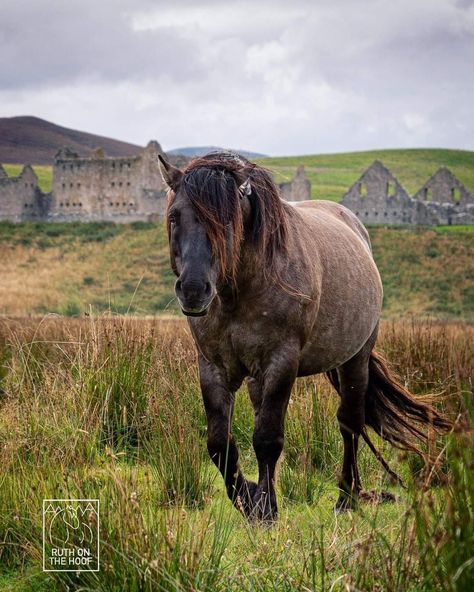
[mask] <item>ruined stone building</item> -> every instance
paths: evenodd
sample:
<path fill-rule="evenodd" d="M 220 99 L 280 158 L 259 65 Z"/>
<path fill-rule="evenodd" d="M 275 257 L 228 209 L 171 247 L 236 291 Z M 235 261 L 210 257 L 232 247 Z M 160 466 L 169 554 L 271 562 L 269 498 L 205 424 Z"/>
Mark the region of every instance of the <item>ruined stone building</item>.
<path fill-rule="evenodd" d="M 30 165 L 25 166 L 18 177 L 9 177 L 0 164 L 0 218 L 17 222 L 25 220 L 66 221 L 78 220 L 87 221 L 102 220 L 120 222 L 161 219 L 164 213 L 166 201 L 166 190 L 158 166 L 158 154 L 164 154 L 159 144 L 153 140 L 137 156 L 116 158 L 106 157 L 101 149 L 96 150 L 91 157 L 83 158 L 65 147 L 56 154 L 53 164 L 53 187 L 51 193 L 43 194 L 38 185 L 38 178 Z M 411 197 L 391 172 L 380 161 L 375 161 L 348 190 L 342 198 L 342 203 L 356 214 L 362 222 L 370 224 L 474 224 L 474 195 L 446 168 L 441 168 Z M 293 180 L 279 185 L 282 197 L 288 201 L 299 201 L 311 199 L 311 184 L 305 173 L 304 167 L 300 165 Z M 174 165 L 182 167 L 189 160 L 183 157 L 166 156 Z"/>
<path fill-rule="evenodd" d="M 96 150 L 90 158 L 81 158 L 76 154 L 67 149 L 60 150 L 55 157 L 53 167 L 53 185 L 49 215 L 49 220 L 109 220 L 123 222 L 138 220 L 149 220 L 164 214 L 166 190 L 158 166 L 158 154 L 164 154 L 158 143 L 152 140 L 144 150 L 135 157 L 107 158 L 101 149 Z"/>
<path fill-rule="evenodd" d="M 292 181 L 279 184 L 281 196 L 287 201 L 303 201 L 311 199 L 311 183 L 306 175 L 304 166 L 300 165 L 297 169 L 295 177 Z"/>
<path fill-rule="evenodd" d="M 47 196 L 43 195 L 39 188 L 37 176 L 32 167 L 28 165 L 24 166 L 22 171 L 18 177 L 9 177 L 2 166 L 0 164 L 0 219 L 6 219 L 14 221 L 33 219 L 43 217 L 48 200 Z"/>
<path fill-rule="evenodd" d="M 348 190 L 343 197 L 341 203 L 354 212 L 364 224 L 412 224 L 431 225 L 474 224 L 474 197 L 454 175 L 446 168 L 439 169 L 412 198 L 391 172 L 380 161 L 375 161 Z"/>
<path fill-rule="evenodd" d="M 419 223 L 431 225 L 434 224 L 474 224 L 474 194 L 468 191 L 464 185 L 457 179 L 449 169 L 442 167 L 425 183 L 419 191 L 415 193 L 414 198 L 424 204 L 424 208 L 420 215 Z"/>
<path fill-rule="evenodd" d="M 166 190 L 158 165 L 158 154 L 164 154 L 159 144 L 152 140 L 138 155 L 131 157 L 106 157 L 102 149 L 97 149 L 90 157 L 84 158 L 67 148 L 59 150 L 53 161 L 53 184 L 51 193 L 43 194 L 39 188 L 37 176 L 31 166 L 27 165 L 18 177 L 9 177 L 0 164 L 0 218 L 16 222 L 31 220 L 60 221 L 90 221 L 101 220 L 119 222 L 129 222 L 141 220 L 157 220 L 163 217 L 166 204 Z M 311 186 L 304 172 L 304 168 L 300 166 L 294 180 L 281 186 L 285 199 L 296 201 L 311 198 Z M 183 166 L 189 161 L 185 157 L 165 156 L 176 166 Z"/>
<path fill-rule="evenodd" d="M 0 166 L 0 218 L 16 222 L 29 220 L 48 221 L 87 221 L 102 220 L 118 222 L 159 219 L 164 214 L 166 191 L 158 166 L 158 154 L 164 154 L 159 144 L 152 140 L 138 155 L 131 157 L 106 157 L 102 149 L 97 149 L 90 158 L 79 157 L 76 153 L 66 148 L 59 150 L 53 162 L 53 185 L 51 193 L 43 194 L 39 188 L 37 176 L 31 166 L 27 165 L 18 177 L 8 177 L 4 169 Z M 181 166 L 186 159 L 173 156 L 168 158 L 177 166 Z"/>

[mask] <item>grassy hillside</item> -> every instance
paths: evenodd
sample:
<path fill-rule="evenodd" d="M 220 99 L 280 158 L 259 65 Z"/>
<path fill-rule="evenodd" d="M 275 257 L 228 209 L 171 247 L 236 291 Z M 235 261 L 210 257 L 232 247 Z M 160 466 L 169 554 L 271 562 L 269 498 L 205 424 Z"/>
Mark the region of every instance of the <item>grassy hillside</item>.
<path fill-rule="evenodd" d="M 375 159 L 381 160 L 395 175 L 411 195 L 423 185 L 426 180 L 434 174 L 439 167 L 446 166 L 472 191 L 474 191 L 474 152 L 470 151 L 439 149 L 403 149 L 398 150 L 381 150 L 351 153 L 268 158 L 257 161 L 274 171 L 278 182 L 289 180 L 293 177 L 298 165 L 303 164 L 312 183 L 312 198 L 328 199 L 338 202 L 346 190 Z"/>
<path fill-rule="evenodd" d="M 166 232 L 162 225 L 139 223 L 120 225 L 105 223 L 34 224 L 28 223 L 16 225 L 3 222 L 0 226 L 0 249 L 2 253 L 2 280 L 0 284 L 0 313 L 11 315 L 58 313 L 69 315 L 80 315 L 92 306 L 94 311 L 131 312 L 144 315 L 178 312 L 173 290 L 174 278 L 169 267 Z M 385 318 L 391 318 L 411 314 L 474 320 L 474 265 L 472 255 L 474 244 L 474 227 L 442 227 L 426 229 L 380 227 L 370 229 L 375 257 L 380 269 L 385 289 Z"/>

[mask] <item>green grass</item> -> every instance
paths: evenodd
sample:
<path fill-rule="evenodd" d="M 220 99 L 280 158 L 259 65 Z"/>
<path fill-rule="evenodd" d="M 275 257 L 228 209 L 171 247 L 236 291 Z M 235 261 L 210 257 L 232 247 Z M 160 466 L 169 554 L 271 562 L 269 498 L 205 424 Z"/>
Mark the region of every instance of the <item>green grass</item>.
<path fill-rule="evenodd" d="M 267 158 L 256 161 L 274 171 L 278 182 L 292 180 L 298 165 L 304 164 L 308 176 L 312 183 L 312 197 L 339 201 L 350 185 L 354 183 L 362 173 L 376 158 L 391 170 L 411 196 L 442 166 L 447 166 L 466 186 L 470 191 L 474 192 L 474 152 L 470 151 L 439 149 L 395 149 L 335 154 L 313 155 Z"/>
<path fill-rule="evenodd" d="M 36 173 L 38 177 L 39 186 L 42 191 L 46 193 L 50 192 L 52 189 L 52 166 L 40 165 L 33 165 L 33 168 Z M 3 167 L 9 176 L 14 177 L 18 176 L 21 172 L 23 168 L 23 165 L 9 164 L 4 164 Z"/>
<path fill-rule="evenodd" d="M 407 313 L 414 314 L 427 314 L 447 318 L 463 318 L 470 321 L 474 320 L 474 303 L 472 286 L 474 285 L 474 265 L 471 260 L 474 246 L 474 227 L 442 227 L 429 229 L 393 228 L 374 227 L 369 229 L 375 259 L 381 274 L 384 288 L 384 308 L 386 316 L 403 316 Z"/>
<path fill-rule="evenodd" d="M 337 494 L 336 481 L 342 457 L 341 440 L 335 416 L 338 399 L 325 380 L 313 377 L 298 381 L 289 406 L 284 454 L 280 464 L 278 483 L 280 520 L 272 529 L 246 523 L 225 496 L 222 480 L 207 456 L 205 419 L 200 397 L 194 347 L 184 322 L 141 319 L 52 319 L 17 319 L 0 324 L 0 359 L 5 370 L 0 387 L 2 410 L 0 417 L 0 590 L 16 592 L 78 590 L 148 592 L 160 590 L 185 592 L 295 590 L 342 591 L 465 592 L 474 575 L 472 557 L 474 552 L 472 454 L 472 438 L 463 432 L 438 442 L 439 462 L 431 476 L 409 457 L 399 455 L 376 439 L 377 445 L 408 484 L 407 492 L 391 487 L 374 457 L 362 445 L 360 452 L 361 478 L 366 488 L 391 488 L 401 499 L 390 506 L 362 504 L 357 512 L 335 516 L 332 510 Z M 472 328 L 460 325 L 404 323 L 383 324 L 379 346 L 398 368 L 403 382 L 418 394 L 443 389 L 445 411 L 468 419 L 472 409 L 469 379 L 473 372 L 471 350 Z M 43 498 L 100 498 L 101 510 L 101 569 L 99 573 L 42 573 L 42 502 Z M 244 387 L 237 395 L 233 429 L 240 448 L 243 471 L 254 477 L 256 466 L 251 440 L 253 413 Z"/>
<path fill-rule="evenodd" d="M 41 314 L 52 312 L 76 317 L 90 311 L 141 314 L 139 315 L 179 313 L 173 289 L 175 279 L 170 269 L 166 231 L 163 225 L 145 223 L 126 225 L 116 225 L 112 223 L 28 223 L 16 224 L 1 222 L 0 227 L 0 247 L 7 255 L 3 266 L 0 290 L 0 314 Z M 474 227 L 467 226 L 431 228 L 399 228 L 373 227 L 369 229 L 376 261 L 380 270 L 385 290 L 384 317 L 393 318 L 408 314 L 433 315 L 439 318 L 474 320 L 473 295 L 474 265 L 472 255 L 474 244 Z"/>

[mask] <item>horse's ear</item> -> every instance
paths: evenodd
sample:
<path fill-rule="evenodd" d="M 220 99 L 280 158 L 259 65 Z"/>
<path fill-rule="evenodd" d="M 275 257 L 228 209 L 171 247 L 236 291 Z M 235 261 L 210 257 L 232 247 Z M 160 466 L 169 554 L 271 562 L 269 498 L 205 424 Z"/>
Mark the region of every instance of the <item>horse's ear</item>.
<path fill-rule="evenodd" d="M 240 198 L 244 197 L 245 196 L 249 197 L 251 195 L 252 191 L 250 180 L 248 177 L 239 187 L 239 192 Z"/>
<path fill-rule="evenodd" d="M 168 187 L 174 191 L 176 191 L 180 183 L 183 173 L 181 170 L 175 167 L 169 163 L 159 153 L 158 157 L 159 161 L 159 166 L 162 178 L 165 183 Z"/>

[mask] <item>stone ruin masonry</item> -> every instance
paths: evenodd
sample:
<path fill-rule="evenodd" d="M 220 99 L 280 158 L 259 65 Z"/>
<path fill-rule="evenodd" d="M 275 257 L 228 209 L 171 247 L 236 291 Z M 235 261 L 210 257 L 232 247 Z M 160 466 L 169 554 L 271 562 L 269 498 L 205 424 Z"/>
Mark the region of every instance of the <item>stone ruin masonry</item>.
<path fill-rule="evenodd" d="M 157 157 L 162 151 L 157 142 L 150 142 L 147 147 L 136 156 L 127 158 L 106 158 L 101 149 L 96 150 L 91 158 L 82 158 L 67 148 L 62 149 L 56 154 L 53 165 L 53 187 L 51 193 L 44 194 L 39 190 L 37 177 L 30 165 L 25 167 L 18 178 L 8 178 L 2 167 L 0 173 L 0 219 L 7 219 L 15 222 L 27 220 L 63 221 L 82 220 L 86 221 L 99 220 L 108 220 L 122 222 L 129 222 L 139 220 L 150 220 L 163 215 L 166 191 L 158 168 Z"/>
<path fill-rule="evenodd" d="M 119 222 L 162 219 L 165 210 L 166 191 L 157 162 L 158 154 L 164 154 L 159 144 L 153 140 L 137 156 L 116 158 L 106 157 L 101 149 L 96 150 L 90 158 L 82 158 L 65 147 L 57 153 L 53 165 L 53 187 L 51 193 L 43 194 L 39 188 L 37 176 L 31 166 L 26 165 L 18 177 L 8 177 L 0 164 L 0 218 L 17 222 L 25 220 L 50 221 L 82 221 L 105 220 Z M 474 195 L 446 168 L 441 168 L 411 197 L 391 172 L 380 161 L 375 161 L 349 189 L 340 202 L 353 211 L 364 224 L 418 224 L 427 225 L 450 224 L 474 224 Z M 311 184 L 305 174 L 304 167 L 300 165 L 293 180 L 279 185 L 282 197 L 288 201 L 311 200 Z M 185 165 L 187 158 L 167 157 L 176 166 Z"/>
<path fill-rule="evenodd" d="M 474 224 L 474 195 L 445 167 L 440 168 L 412 198 L 390 171 L 379 161 L 375 161 L 349 189 L 343 196 L 341 203 L 355 213 L 364 224 L 390 224 L 433 225 Z"/>
<path fill-rule="evenodd" d="M 43 194 L 38 187 L 38 178 L 31 166 L 27 165 L 23 167 L 23 169 L 18 177 L 9 177 L 0 164 L 0 219 L 16 221 L 43 218 L 46 214 L 48 207 L 48 196 Z"/>
<path fill-rule="evenodd" d="M 158 165 L 158 154 L 162 154 L 176 166 L 183 166 L 188 160 L 178 156 L 166 156 L 157 141 L 152 141 L 137 156 L 116 158 L 106 157 L 102 149 L 97 149 L 89 158 L 82 158 L 68 148 L 59 149 L 53 163 L 53 184 L 51 193 L 43 194 L 39 188 L 37 176 L 31 166 L 25 166 L 19 177 L 9 177 L 0 164 L 0 218 L 17 222 L 30 220 L 43 221 L 94 221 L 105 220 L 117 222 L 151 221 L 163 218 L 166 205 L 166 190 Z M 311 198 L 311 186 L 304 173 L 304 168 L 300 167 L 294 180 L 281 186 L 285 199 L 296 201 Z"/>
<path fill-rule="evenodd" d="M 125 222 L 140 220 L 147 220 L 162 216 L 164 212 L 166 191 L 158 165 L 158 154 L 164 154 L 157 142 L 151 141 L 144 150 L 135 157 L 106 158 L 102 150 L 98 148 L 90 158 L 81 158 L 67 149 L 60 150 L 55 157 L 53 168 L 53 186 L 48 220 L 111 220 Z"/>
<path fill-rule="evenodd" d="M 279 184 L 281 196 L 288 201 L 303 201 L 311 199 L 311 184 L 305 173 L 305 169 L 303 165 L 300 165 L 297 169 L 296 174 L 293 180 L 289 182 Z"/>

